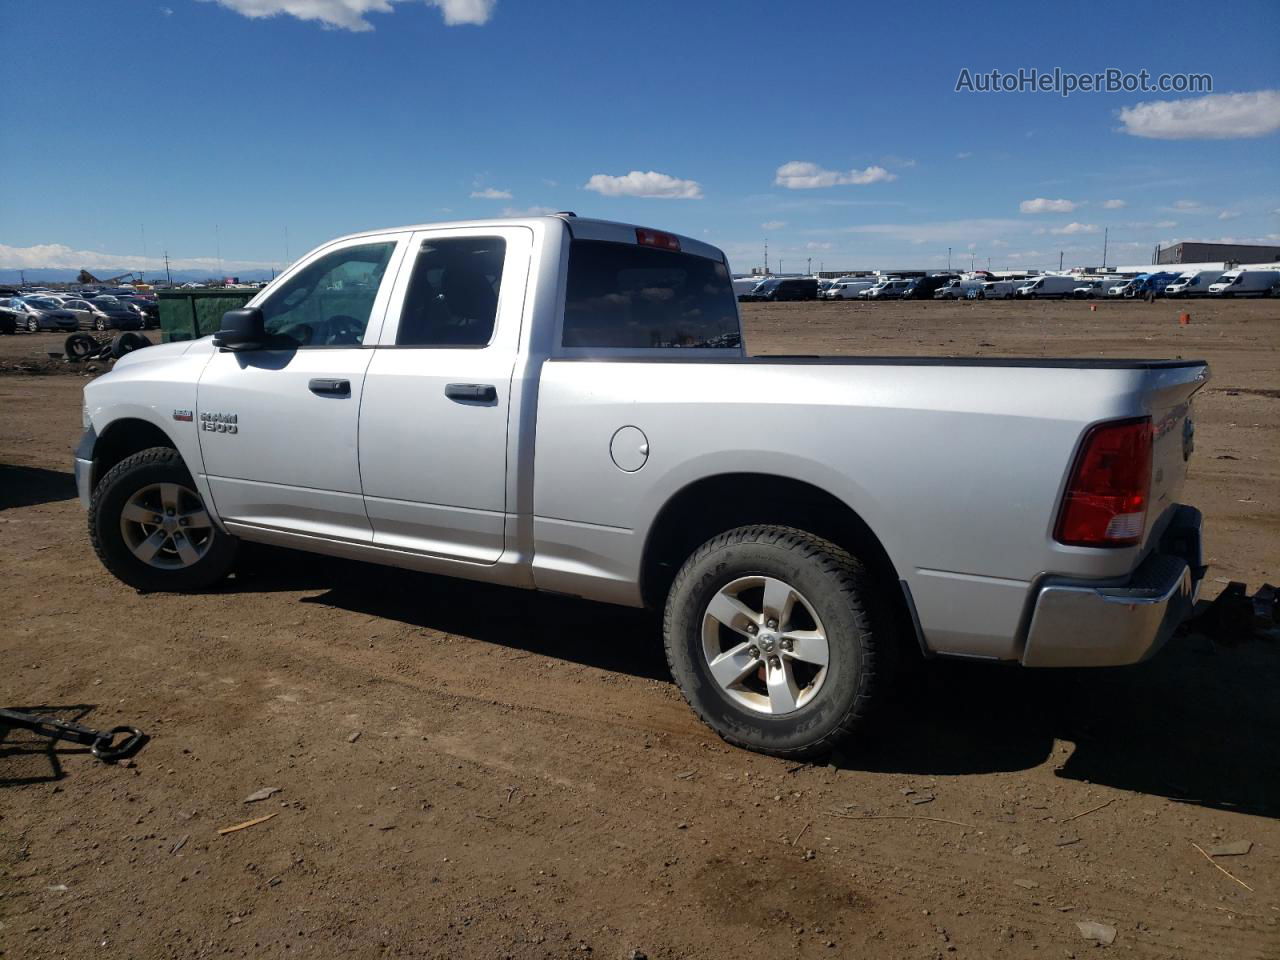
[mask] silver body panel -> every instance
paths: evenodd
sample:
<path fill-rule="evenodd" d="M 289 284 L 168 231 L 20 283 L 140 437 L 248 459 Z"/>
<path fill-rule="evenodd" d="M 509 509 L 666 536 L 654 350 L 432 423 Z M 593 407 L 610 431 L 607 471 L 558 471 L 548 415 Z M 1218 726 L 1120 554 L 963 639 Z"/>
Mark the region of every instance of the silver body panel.
<path fill-rule="evenodd" d="M 139 350 L 85 389 L 87 412 L 99 437 L 121 419 L 140 418 L 170 435 L 220 526 L 246 539 L 479 580 L 562 592 L 611 603 L 638 605 L 647 536 L 664 505 L 693 482 L 726 474 L 767 474 L 806 482 L 841 500 L 872 529 L 907 587 L 928 652 L 1026 662 L 1098 659 L 1094 652 L 1062 653 L 1049 628 L 1094 588 L 1121 584 L 1145 561 L 1175 512 L 1186 468 L 1189 399 L 1208 376 L 1203 365 L 886 359 L 820 362 L 745 357 L 742 348 L 593 350 L 560 348 L 570 236 L 634 243 L 634 226 L 546 217 L 408 227 L 339 239 L 306 255 L 249 303 L 259 305 L 301 268 L 341 244 L 388 238 L 397 244 L 360 346 L 296 350 L 281 359 L 215 351 L 209 340 Z M 1151 508 L 1142 545 L 1116 549 L 1067 547 L 1052 539 L 1058 506 L 1081 437 L 1098 421 L 1149 415 L 1156 425 Z M 493 340 L 484 348 L 458 349 L 397 347 L 396 331 L 413 255 L 425 237 L 500 234 L 508 244 Z M 238 433 L 206 432 L 172 418 L 176 409 L 238 414 Z M 448 382 L 493 384 L 499 398 L 492 405 L 464 406 L 442 400 Z M 350 379 L 350 399 L 320 398 L 305 389 L 313 376 Z M 723 260 L 717 249 L 682 236 L 683 252 Z M 1133 631 L 1125 630 L 1113 659 L 1130 656 Z M 87 498 L 91 468 L 76 465 L 82 498 Z M 1037 648 L 1026 655 L 1029 623 Z"/>

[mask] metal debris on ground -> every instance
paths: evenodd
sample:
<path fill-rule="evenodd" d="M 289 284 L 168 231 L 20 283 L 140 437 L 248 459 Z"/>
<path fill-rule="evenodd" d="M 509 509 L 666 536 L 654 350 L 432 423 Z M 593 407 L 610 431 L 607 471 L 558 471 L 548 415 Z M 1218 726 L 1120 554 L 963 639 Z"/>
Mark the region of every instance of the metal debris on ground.
<path fill-rule="evenodd" d="M 148 737 L 135 727 L 127 726 L 116 726 L 107 731 L 96 730 L 79 724 L 32 712 L 10 709 L 0 709 L 0 727 L 24 729 L 51 740 L 61 740 L 89 746 L 92 755 L 102 761 L 110 763 L 132 756 L 146 743 Z"/>
<path fill-rule="evenodd" d="M 281 792 L 283 788 L 277 787 L 264 787 L 252 793 L 244 799 L 243 803 L 250 803 L 262 801 L 268 799 L 275 794 Z"/>

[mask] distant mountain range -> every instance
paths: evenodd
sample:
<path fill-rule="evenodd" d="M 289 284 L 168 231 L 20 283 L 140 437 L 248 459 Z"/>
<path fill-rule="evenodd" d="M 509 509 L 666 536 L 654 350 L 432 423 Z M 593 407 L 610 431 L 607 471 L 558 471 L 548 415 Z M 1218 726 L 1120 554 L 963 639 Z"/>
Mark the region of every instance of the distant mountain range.
<path fill-rule="evenodd" d="M 24 277 L 27 283 L 75 283 L 80 272 L 76 270 L 59 268 L 32 268 L 23 270 L 9 269 L 0 269 L 0 284 L 17 285 Z M 213 276 L 204 271 L 172 270 L 171 275 L 174 283 L 197 282 L 211 280 L 222 280 L 221 276 Z M 272 271 L 255 269 L 240 271 L 227 271 L 225 276 L 234 276 L 243 281 L 263 281 L 272 279 Z M 165 280 L 165 274 L 147 273 L 145 278 L 150 282 Z M 105 271 L 90 271 L 104 280 L 121 271 Z"/>

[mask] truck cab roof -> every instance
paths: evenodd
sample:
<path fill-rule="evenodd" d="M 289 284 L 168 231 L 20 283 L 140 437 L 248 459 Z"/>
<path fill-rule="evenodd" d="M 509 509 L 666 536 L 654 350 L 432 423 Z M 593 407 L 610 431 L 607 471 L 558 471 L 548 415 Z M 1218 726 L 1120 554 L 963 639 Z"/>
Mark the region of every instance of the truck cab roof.
<path fill-rule="evenodd" d="M 407 225 L 367 230 L 337 238 L 329 243 L 334 243 L 362 237 L 389 233 L 449 229 L 470 229 L 491 226 L 528 226 L 535 229 L 545 229 L 551 226 L 568 226 L 572 238 L 641 245 L 643 236 L 651 238 L 649 243 L 727 263 L 726 255 L 717 248 L 691 237 L 635 224 L 582 217 L 566 212 L 549 215 L 530 217 L 498 217 Z M 672 238 L 679 247 L 668 246 L 665 238 Z M 663 242 L 654 244 L 653 237 Z"/>

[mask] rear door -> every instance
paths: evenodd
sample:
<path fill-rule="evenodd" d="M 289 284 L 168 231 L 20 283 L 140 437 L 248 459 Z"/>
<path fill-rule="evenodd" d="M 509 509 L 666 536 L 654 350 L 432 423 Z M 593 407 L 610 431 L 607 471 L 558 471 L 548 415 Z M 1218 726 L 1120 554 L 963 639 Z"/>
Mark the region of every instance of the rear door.
<path fill-rule="evenodd" d="M 376 544 L 475 563 L 496 563 L 504 548 L 508 506 L 506 477 L 511 380 L 518 348 L 534 231 L 519 225 L 420 231 L 413 235 L 393 297 L 387 323 L 368 370 L 360 416 L 359 463 L 366 509 Z"/>
<path fill-rule="evenodd" d="M 219 515 L 229 523 L 278 532 L 368 542 L 373 534 L 363 504 L 357 449 L 359 413 L 366 372 L 386 308 L 396 269 L 409 233 L 366 236 L 329 245 L 300 262 L 260 303 L 271 340 L 269 349 L 240 352 L 215 352 L 203 371 L 197 394 L 197 418 L 205 473 Z"/>

